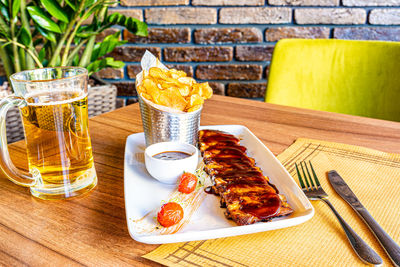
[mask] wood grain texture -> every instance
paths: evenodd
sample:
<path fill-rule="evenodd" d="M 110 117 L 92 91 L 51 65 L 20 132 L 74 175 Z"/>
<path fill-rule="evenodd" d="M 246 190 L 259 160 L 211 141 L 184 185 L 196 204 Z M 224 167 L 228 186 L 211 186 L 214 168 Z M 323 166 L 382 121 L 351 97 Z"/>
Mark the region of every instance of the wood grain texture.
<path fill-rule="evenodd" d="M 140 257 L 157 246 L 138 243 L 130 238 L 126 224 L 124 204 L 123 175 L 124 145 L 128 135 L 143 131 L 138 103 L 130 106 L 90 119 L 90 131 L 98 179 L 98 186 L 86 196 L 68 201 L 43 201 L 30 196 L 29 189 L 15 185 L 2 175 L 0 179 L 0 265 L 12 266 L 31 265 L 61 265 L 130 266 L 135 265 L 157 266 L 159 265 Z M 274 154 L 279 154 L 299 137 L 311 138 L 364 146 L 389 152 L 400 153 L 400 123 L 280 106 L 259 102 L 227 97 L 215 96 L 206 102 L 201 119 L 201 125 L 234 124 L 245 125 L 269 147 Z M 27 169 L 24 141 L 10 145 L 10 153 L 16 166 Z"/>

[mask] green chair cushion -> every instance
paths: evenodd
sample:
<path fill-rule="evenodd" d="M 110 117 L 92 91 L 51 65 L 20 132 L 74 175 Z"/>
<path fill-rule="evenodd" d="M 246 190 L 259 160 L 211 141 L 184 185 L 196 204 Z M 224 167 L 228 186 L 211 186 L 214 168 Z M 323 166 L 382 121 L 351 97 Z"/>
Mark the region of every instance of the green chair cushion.
<path fill-rule="evenodd" d="M 375 41 L 317 40 L 285 39 L 278 42 L 275 48 L 272 60 L 265 101 L 272 103 L 342 113 L 396 121 L 400 121 L 400 43 Z"/>

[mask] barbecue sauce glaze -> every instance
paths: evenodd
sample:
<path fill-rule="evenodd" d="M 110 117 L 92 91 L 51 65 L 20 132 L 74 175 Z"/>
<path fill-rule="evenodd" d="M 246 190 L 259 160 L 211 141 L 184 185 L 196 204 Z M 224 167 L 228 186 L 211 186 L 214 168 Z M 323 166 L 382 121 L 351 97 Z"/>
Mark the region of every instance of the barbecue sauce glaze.
<path fill-rule="evenodd" d="M 201 143 L 209 146 L 203 151 L 204 161 L 207 164 L 215 162 L 219 167 L 214 169 L 206 170 L 210 175 L 213 181 L 219 178 L 219 184 L 217 189 L 215 185 L 204 188 L 205 192 L 210 194 L 221 195 L 232 194 L 231 198 L 239 199 L 240 210 L 262 220 L 267 220 L 278 213 L 282 203 L 275 187 L 270 184 L 268 180 L 254 164 L 254 160 L 250 159 L 245 153 L 246 147 L 239 145 L 239 139 L 231 135 L 216 131 L 203 130 L 204 134 Z M 261 192 L 248 192 L 240 194 L 245 189 L 251 187 L 259 187 L 265 187 L 265 190 Z M 249 203 L 243 199 L 245 197 L 257 200 Z"/>

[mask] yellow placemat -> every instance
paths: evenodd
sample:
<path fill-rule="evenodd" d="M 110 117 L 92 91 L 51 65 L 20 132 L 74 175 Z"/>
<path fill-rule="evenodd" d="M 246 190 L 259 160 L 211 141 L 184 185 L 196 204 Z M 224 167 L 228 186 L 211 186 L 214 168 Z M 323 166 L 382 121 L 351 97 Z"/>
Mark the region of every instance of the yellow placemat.
<path fill-rule="evenodd" d="M 315 214 L 312 219 L 300 225 L 288 228 L 260 233 L 226 238 L 163 245 L 142 257 L 170 266 L 323 266 L 352 266 L 363 265 L 351 248 L 343 231 L 335 217 L 324 203 L 314 200 Z M 341 175 L 371 214 L 397 243 L 400 243 L 400 155 L 386 153 L 361 147 L 315 140 L 303 139 L 298 139 L 295 143 L 277 157 L 297 181 L 297 175 L 293 164 L 302 160 L 311 160 L 321 183 L 333 204 L 339 212 L 351 226 L 368 244 L 372 246 L 384 260 L 384 265 L 389 266 L 390 261 L 377 241 L 367 227 L 352 209 L 334 191 L 330 185 L 326 175 L 327 171 L 334 169 Z"/>

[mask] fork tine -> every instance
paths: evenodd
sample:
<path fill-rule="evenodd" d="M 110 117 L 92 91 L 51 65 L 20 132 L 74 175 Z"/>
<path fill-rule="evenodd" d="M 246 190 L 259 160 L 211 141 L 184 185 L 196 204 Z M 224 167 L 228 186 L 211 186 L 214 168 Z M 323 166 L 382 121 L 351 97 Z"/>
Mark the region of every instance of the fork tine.
<path fill-rule="evenodd" d="M 311 188 L 306 175 L 304 170 L 302 162 L 300 162 L 300 164 L 303 174 L 304 179 L 307 185 L 307 190 L 310 189 L 311 189 Z"/>
<path fill-rule="evenodd" d="M 309 161 L 309 164 L 311 168 L 315 181 L 317 185 L 317 187 L 320 187 L 320 183 L 315 172 L 313 167 L 311 163 L 311 161 Z"/>
<path fill-rule="evenodd" d="M 310 174 L 309 169 L 306 162 L 304 160 L 304 164 L 308 175 L 308 180 L 309 178 L 312 186 L 310 187 L 315 188 L 313 187 L 317 188 L 316 187 L 313 180 L 311 175 Z"/>
<path fill-rule="evenodd" d="M 302 178 L 298 168 L 298 166 L 296 162 L 295 165 L 297 172 L 298 178 L 302 189 L 305 189 L 305 185 Z"/>

